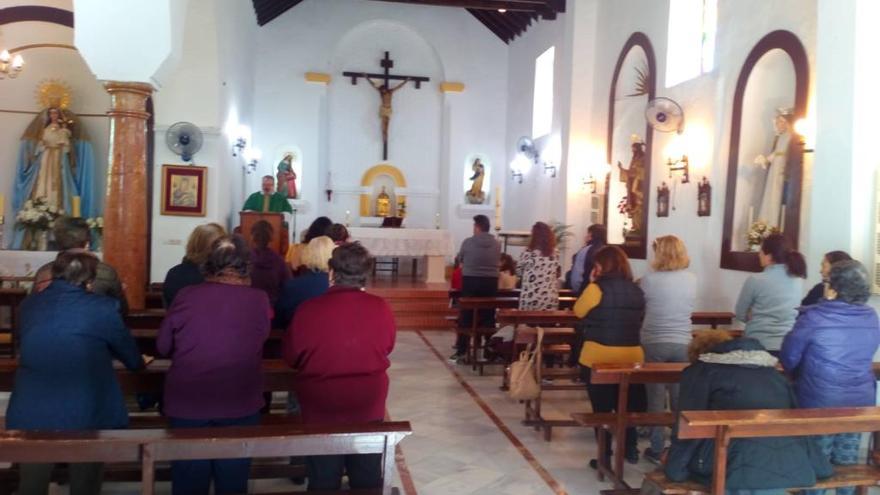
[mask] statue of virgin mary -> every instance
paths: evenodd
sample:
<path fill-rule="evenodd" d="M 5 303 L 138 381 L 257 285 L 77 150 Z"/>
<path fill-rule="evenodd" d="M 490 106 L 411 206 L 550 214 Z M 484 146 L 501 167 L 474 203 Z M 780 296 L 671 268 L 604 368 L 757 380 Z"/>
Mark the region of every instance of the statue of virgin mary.
<path fill-rule="evenodd" d="M 80 214 L 84 217 L 96 217 L 98 205 L 94 193 L 94 157 L 92 147 L 83 128 L 74 113 L 67 109 L 70 102 L 69 91 L 63 83 L 52 81 L 42 84 L 37 93 L 38 100 L 43 108 L 28 126 L 21 138 L 18 155 L 12 207 L 16 213 L 30 200 L 40 198 L 69 216 L 73 213 L 72 200 L 74 196 L 80 197 Z M 16 229 L 12 244 L 12 249 L 21 249 L 26 232 L 22 229 Z"/>

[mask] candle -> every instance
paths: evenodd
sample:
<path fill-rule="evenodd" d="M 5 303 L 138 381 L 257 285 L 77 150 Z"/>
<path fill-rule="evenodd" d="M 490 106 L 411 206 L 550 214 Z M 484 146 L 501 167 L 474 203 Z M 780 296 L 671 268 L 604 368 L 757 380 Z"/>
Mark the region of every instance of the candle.
<path fill-rule="evenodd" d="M 5 196 L 2 194 L 0 194 L 0 217 L 3 217 L 5 212 Z"/>
<path fill-rule="evenodd" d="M 77 218 L 81 217 L 81 196 L 72 196 L 72 217 Z"/>
<path fill-rule="evenodd" d="M 439 230 L 440 228 L 440 214 L 439 212 L 435 214 L 435 228 Z"/>
<path fill-rule="evenodd" d="M 786 205 L 784 203 L 781 207 L 780 218 L 780 222 L 779 231 L 783 233 L 785 226 L 785 209 Z"/>
<path fill-rule="evenodd" d="M 495 225 L 496 223 L 495 229 L 501 231 L 501 220 L 502 216 L 501 205 L 501 190 L 500 186 L 496 186 L 495 201 Z"/>
<path fill-rule="evenodd" d="M 346 210 L 345 214 L 346 222 L 346 226 L 349 226 L 350 224 L 350 210 Z"/>
<path fill-rule="evenodd" d="M 748 215 L 748 228 L 750 229 L 754 222 L 754 207 L 750 205 Z"/>

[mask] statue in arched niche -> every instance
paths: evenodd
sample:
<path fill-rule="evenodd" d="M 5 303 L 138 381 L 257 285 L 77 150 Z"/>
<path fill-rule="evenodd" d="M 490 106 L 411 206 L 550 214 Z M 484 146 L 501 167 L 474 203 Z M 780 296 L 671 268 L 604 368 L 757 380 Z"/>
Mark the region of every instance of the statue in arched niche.
<path fill-rule="evenodd" d="M 472 181 L 471 188 L 466 193 L 466 198 L 469 204 L 483 204 L 485 200 L 485 194 L 483 191 L 483 184 L 485 177 L 485 168 L 480 158 L 476 158 L 472 165 L 473 176 L 468 179 Z"/>

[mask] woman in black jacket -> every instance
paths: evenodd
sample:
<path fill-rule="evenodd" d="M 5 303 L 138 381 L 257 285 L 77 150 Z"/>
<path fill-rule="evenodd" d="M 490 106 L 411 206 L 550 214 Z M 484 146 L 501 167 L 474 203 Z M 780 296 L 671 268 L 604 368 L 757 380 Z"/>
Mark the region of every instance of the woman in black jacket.
<path fill-rule="evenodd" d="M 732 340 L 722 331 L 713 331 L 696 337 L 691 343 L 689 354 L 692 364 L 684 370 L 680 383 L 679 407 L 681 411 L 704 410 L 792 409 L 797 407 L 794 392 L 782 373 L 776 369 L 777 359 L 769 354 L 757 340 L 746 338 Z M 726 486 L 730 493 L 747 493 L 756 494 L 785 493 L 784 488 L 811 486 L 819 479 L 830 476 L 833 472 L 830 463 L 822 454 L 814 437 L 771 437 L 759 438 L 733 439 L 728 449 Z M 714 460 L 714 440 L 678 440 L 677 422 L 665 469 L 666 476 L 673 481 L 693 480 L 709 485 L 712 477 Z"/>

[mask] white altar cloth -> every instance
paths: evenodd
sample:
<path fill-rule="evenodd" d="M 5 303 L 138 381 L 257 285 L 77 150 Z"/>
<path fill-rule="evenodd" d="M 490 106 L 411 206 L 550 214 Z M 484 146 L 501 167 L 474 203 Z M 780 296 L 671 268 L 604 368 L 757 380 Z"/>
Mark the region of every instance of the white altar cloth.
<path fill-rule="evenodd" d="M 55 260 L 58 253 L 57 251 L 37 251 L 15 250 L 0 250 L 0 276 L 33 276 L 37 270 L 45 264 Z M 101 258 L 101 253 L 92 253 Z"/>
<path fill-rule="evenodd" d="M 351 240 L 360 242 L 374 256 L 401 257 L 425 257 L 427 261 L 427 283 L 445 283 L 445 259 L 454 255 L 454 247 L 451 235 L 448 230 L 431 229 L 380 228 L 349 228 Z"/>

